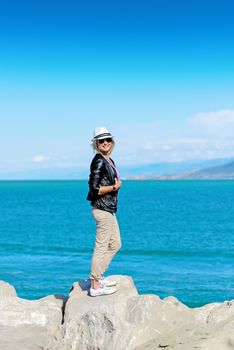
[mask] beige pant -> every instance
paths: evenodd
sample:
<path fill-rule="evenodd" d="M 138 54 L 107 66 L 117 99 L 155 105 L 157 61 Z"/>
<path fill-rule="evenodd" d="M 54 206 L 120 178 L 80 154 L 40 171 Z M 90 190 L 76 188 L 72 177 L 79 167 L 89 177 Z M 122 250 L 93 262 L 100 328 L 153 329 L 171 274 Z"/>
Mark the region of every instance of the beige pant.
<path fill-rule="evenodd" d="M 107 269 L 113 257 L 121 247 L 121 241 L 119 228 L 117 220 L 115 215 L 105 211 L 97 209 L 93 209 L 92 212 L 93 216 L 96 221 L 96 240 L 91 265 L 91 271 L 90 278 L 98 281 L 101 276 Z"/>

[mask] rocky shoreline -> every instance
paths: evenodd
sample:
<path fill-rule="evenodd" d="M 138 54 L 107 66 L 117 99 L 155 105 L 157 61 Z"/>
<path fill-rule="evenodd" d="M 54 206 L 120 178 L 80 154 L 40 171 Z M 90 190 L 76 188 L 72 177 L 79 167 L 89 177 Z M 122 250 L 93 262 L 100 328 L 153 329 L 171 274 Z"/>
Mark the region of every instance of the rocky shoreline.
<path fill-rule="evenodd" d="M 88 297 L 89 281 L 75 282 L 68 297 L 60 295 L 53 295 L 37 300 L 26 300 L 18 297 L 14 287 L 4 281 L 0 281 L 0 350 L 119 350 L 154 350 L 158 349 L 175 350 L 190 350 L 194 349 L 211 350 L 234 350 L 234 300 L 221 303 L 211 303 L 199 308 L 192 309 L 181 303 L 175 297 L 169 297 L 162 299 L 154 295 L 139 295 L 131 277 L 118 275 L 113 277 L 118 283 L 118 292 L 112 295 L 94 298 Z"/>

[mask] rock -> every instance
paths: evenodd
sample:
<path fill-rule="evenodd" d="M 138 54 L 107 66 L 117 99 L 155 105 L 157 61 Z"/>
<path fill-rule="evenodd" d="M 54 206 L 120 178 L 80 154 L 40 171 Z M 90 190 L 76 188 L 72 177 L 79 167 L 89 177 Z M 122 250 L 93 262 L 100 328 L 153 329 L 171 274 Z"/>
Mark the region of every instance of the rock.
<path fill-rule="evenodd" d="M 0 326 L 0 349 L 3 350 L 64 350 L 68 350 L 62 339 L 61 334 L 56 334 L 52 335 L 43 327 L 38 326 L 34 325 L 21 325 L 17 327 Z"/>
<path fill-rule="evenodd" d="M 66 307 L 64 319 L 65 338 L 72 350 L 84 350 L 88 349 L 99 350 L 128 350 L 138 347 L 148 342 L 149 340 L 157 338 L 159 343 L 164 341 L 164 334 L 172 332 L 175 328 L 179 330 L 189 322 L 194 322 L 195 318 L 191 310 L 187 307 L 179 302 L 174 298 L 169 298 L 163 301 L 158 297 L 154 295 L 145 295 L 139 296 L 131 279 L 125 276 L 113 276 L 114 279 L 118 281 L 118 292 L 112 295 L 95 298 L 89 297 L 87 291 L 89 287 L 88 283 L 83 281 L 81 284 L 75 284 L 69 298 Z"/>
<path fill-rule="evenodd" d="M 223 303 L 212 303 L 204 306 L 200 308 L 194 309 L 194 315 L 195 313 L 197 319 L 206 323 L 210 323 L 215 324 L 224 321 L 228 320 L 229 317 L 232 318 L 234 313 L 234 301 L 226 301 Z"/>
<path fill-rule="evenodd" d="M 61 347 L 63 334 L 63 327 L 62 329 L 64 297 L 62 296 L 50 296 L 37 300 L 28 300 L 17 297 L 14 287 L 2 281 L 0 285 L 0 311 L 0 349 L 15 349 L 31 349 L 65 349 Z M 61 341 L 57 341 L 59 338 Z"/>
<path fill-rule="evenodd" d="M 14 288 L 5 282 L 0 282 L 0 350 L 125 350 L 154 350 L 158 349 L 175 350 L 234 350 L 234 301 L 227 301 L 223 303 L 212 303 L 199 308 L 192 309 L 183 304 L 173 297 L 169 297 L 162 299 L 154 295 L 139 295 L 131 278 L 127 276 L 112 276 L 118 283 L 118 290 L 115 294 L 93 298 L 88 295 L 90 284 L 88 280 L 74 283 L 65 307 L 64 318 L 63 312 L 66 299 L 62 296 L 50 296 L 34 301 L 18 298 Z"/>
<path fill-rule="evenodd" d="M 181 303 L 175 297 L 167 297 L 162 300 L 154 295 L 138 295 L 132 280 L 126 276 L 113 276 L 118 282 L 118 292 L 112 295 L 93 298 L 88 295 L 89 281 L 84 281 L 73 284 L 73 288 L 66 306 L 64 320 L 64 332 L 66 341 L 70 350 L 151 350 L 155 349 L 182 350 L 202 349 L 207 350 L 231 350 L 234 342 L 233 335 L 234 310 L 232 302 L 210 304 L 200 308 L 192 309 Z"/>
<path fill-rule="evenodd" d="M 8 283 L 0 280 L 0 298 L 1 300 L 7 298 L 11 297 L 15 297 L 17 296 L 15 288 Z"/>
<path fill-rule="evenodd" d="M 188 350 L 192 349 L 215 350 L 234 350 L 234 315 L 233 302 L 225 302 L 223 303 L 212 303 L 196 309 L 189 309 L 193 317 L 180 329 L 176 327 L 168 332 L 164 333 L 165 338 L 163 343 L 159 344 L 166 347 L 167 350 Z M 148 344 L 146 349 L 153 349 L 153 343 L 148 343 Z M 163 311 L 162 315 L 166 314 Z M 144 348 L 138 350 L 145 350 Z"/>
<path fill-rule="evenodd" d="M 67 303 L 66 306 L 64 318 L 64 323 L 65 339 L 71 349 L 77 349 L 81 350 L 86 349 L 119 349 L 119 350 L 123 348 L 119 346 L 124 346 L 126 350 L 129 339 L 127 339 L 129 333 L 123 331 L 128 325 L 123 316 L 123 314 L 127 317 L 127 306 L 129 299 L 138 297 L 138 293 L 131 278 L 126 276 L 116 276 L 112 277 L 118 282 L 118 289 L 117 293 L 107 296 L 93 298 L 88 295 L 90 284 L 87 280 L 82 282 L 73 284 L 73 288 Z"/>
<path fill-rule="evenodd" d="M 47 328 L 51 333 L 55 332 L 57 328 L 61 326 L 62 322 L 63 315 L 62 314 L 63 300 L 58 299 L 57 300 L 55 296 L 52 301 L 52 299 L 31 300 L 27 300 L 16 297 L 15 298 L 11 298 L 0 300 L 0 324 L 6 326 L 16 327 L 21 325 L 32 324 Z"/>

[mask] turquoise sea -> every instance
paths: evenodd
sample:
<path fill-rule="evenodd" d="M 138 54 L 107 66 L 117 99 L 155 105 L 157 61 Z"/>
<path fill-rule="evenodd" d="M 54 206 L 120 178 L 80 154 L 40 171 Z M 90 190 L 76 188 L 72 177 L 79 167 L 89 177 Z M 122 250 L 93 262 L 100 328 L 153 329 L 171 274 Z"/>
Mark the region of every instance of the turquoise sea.
<path fill-rule="evenodd" d="M 230 181 L 124 181 L 119 197 L 119 209 L 117 214 L 122 236 L 122 248 L 111 264 L 108 274 L 126 274 L 132 276 L 140 293 L 152 293 L 164 297 L 172 295 L 188 305 L 193 307 L 216 301 L 234 299 L 234 182 Z M 87 181 L 0 181 L 0 279 L 7 281 L 15 286 L 20 297 L 35 299 L 50 294 L 67 294 L 73 282 L 88 277 L 95 235 L 95 224 L 92 218 L 90 205 L 86 198 L 88 188 Z"/>

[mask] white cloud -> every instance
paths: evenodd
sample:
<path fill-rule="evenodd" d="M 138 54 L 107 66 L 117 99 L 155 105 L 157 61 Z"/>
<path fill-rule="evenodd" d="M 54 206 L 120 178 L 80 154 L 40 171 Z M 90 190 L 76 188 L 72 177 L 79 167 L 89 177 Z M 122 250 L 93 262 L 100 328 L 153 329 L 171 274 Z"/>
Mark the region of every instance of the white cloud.
<path fill-rule="evenodd" d="M 118 127 L 113 131 L 116 138 L 116 147 L 113 154 L 114 159 L 118 165 L 125 165 L 145 163 L 172 162 L 187 160 L 233 157 L 234 153 L 234 110 L 227 110 L 222 110 L 198 113 L 186 118 L 181 118 L 179 122 L 176 121 L 174 116 L 164 122 L 160 116 L 155 116 L 155 121 L 148 122 L 147 119 L 134 124 L 122 125 Z M 54 150 L 44 154 L 37 154 L 31 159 L 30 154 L 27 160 L 28 162 L 27 167 L 41 168 L 52 167 L 59 169 L 88 167 L 93 155 L 87 144 L 83 149 L 79 144 L 77 147 L 72 146 L 68 153 L 62 150 L 60 154 L 54 154 Z M 51 156 L 46 155 L 51 153 Z"/>
<path fill-rule="evenodd" d="M 149 151 L 154 149 L 155 148 L 154 144 L 150 142 L 146 142 L 142 147 L 143 150 L 149 150 Z"/>
<path fill-rule="evenodd" d="M 180 138 L 176 138 L 171 140 L 171 144 L 174 145 L 200 145 L 208 142 L 208 140 L 203 138 L 198 138 L 194 137 L 188 138 L 190 137 L 182 137 Z"/>
<path fill-rule="evenodd" d="M 37 155 L 33 157 L 32 161 L 38 163 L 45 162 L 50 160 L 50 157 L 42 155 Z"/>
<path fill-rule="evenodd" d="M 176 128 L 174 135 L 171 132 L 172 137 L 167 138 L 164 133 L 164 142 L 160 141 L 161 147 L 159 148 L 163 151 L 163 145 L 167 145 L 171 148 L 168 152 L 163 154 L 171 159 L 175 158 L 174 153 L 178 154 L 183 160 L 190 159 L 201 159 L 225 157 L 232 157 L 234 153 L 234 110 L 218 110 L 220 111 L 206 112 L 208 113 L 203 112 L 196 114 L 188 118 Z"/>
<path fill-rule="evenodd" d="M 170 147 L 172 146 L 167 144 L 166 145 L 162 145 L 161 148 L 162 151 L 169 151 L 173 148 Z"/>
<path fill-rule="evenodd" d="M 134 138 L 132 144 L 122 145 L 120 152 L 125 154 L 123 161 L 133 163 L 167 161 L 174 161 L 202 159 L 225 158 L 233 157 L 234 151 L 234 110 L 221 110 L 206 113 L 202 112 L 185 119 L 179 124 L 175 126 L 173 119 L 171 123 L 156 125 L 149 123 L 145 123 L 144 128 L 135 128 Z M 136 136 L 137 132 L 141 132 L 141 137 Z M 135 148 L 133 146 L 135 141 Z M 119 151 L 117 147 L 117 152 Z"/>
<path fill-rule="evenodd" d="M 196 131 L 200 130 L 200 133 L 218 134 L 222 133 L 223 135 L 220 136 L 224 137 L 230 135 L 231 131 L 233 136 L 234 132 L 234 110 L 220 110 L 218 111 L 209 112 L 205 113 L 206 112 L 199 113 L 191 117 L 187 120 L 189 126 L 193 128 Z"/>

